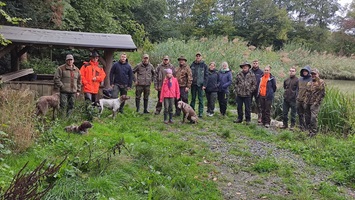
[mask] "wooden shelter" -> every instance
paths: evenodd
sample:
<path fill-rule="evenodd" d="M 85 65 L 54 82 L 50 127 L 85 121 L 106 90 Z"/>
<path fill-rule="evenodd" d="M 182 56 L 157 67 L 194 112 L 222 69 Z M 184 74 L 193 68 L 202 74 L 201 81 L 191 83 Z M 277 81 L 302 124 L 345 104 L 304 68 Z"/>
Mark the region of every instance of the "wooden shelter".
<path fill-rule="evenodd" d="M 114 53 L 116 51 L 135 51 L 137 48 L 130 35 L 118 34 L 91 33 L 87 32 L 62 31 L 56 30 L 39 29 L 9 26 L 0 26 L 0 32 L 4 37 L 12 42 L 11 44 L 4 46 L 0 49 L 0 58 L 7 54 L 11 53 L 11 69 L 14 74 L 10 74 L 10 79 L 8 74 L 4 75 L 0 75 L 0 82 L 5 82 L 13 80 L 11 77 L 17 77 L 19 70 L 19 58 L 31 48 L 31 46 L 44 46 L 62 48 L 81 48 L 88 49 L 103 50 L 104 54 L 100 57 L 100 61 L 104 68 L 106 74 L 109 74 L 112 66 Z M 107 76 L 104 82 L 105 87 L 109 87 L 109 76 Z M 7 77 L 6 81 L 2 78 Z M 63 61 L 65 57 L 63 54 Z M 21 73 L 25 73 L 20 71 Z"/>

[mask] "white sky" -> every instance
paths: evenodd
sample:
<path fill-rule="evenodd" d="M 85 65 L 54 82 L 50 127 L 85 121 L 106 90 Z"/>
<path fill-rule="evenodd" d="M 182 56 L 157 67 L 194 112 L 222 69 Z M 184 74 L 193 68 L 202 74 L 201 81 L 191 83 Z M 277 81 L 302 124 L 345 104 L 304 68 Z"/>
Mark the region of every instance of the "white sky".
<path fill-rule="evenodd" d="M 342 5 L 344 6 L 344 5 L 348 3 L 349 4 L 353 1 L 351 0 L 341 0 L 337 1 Z"/>

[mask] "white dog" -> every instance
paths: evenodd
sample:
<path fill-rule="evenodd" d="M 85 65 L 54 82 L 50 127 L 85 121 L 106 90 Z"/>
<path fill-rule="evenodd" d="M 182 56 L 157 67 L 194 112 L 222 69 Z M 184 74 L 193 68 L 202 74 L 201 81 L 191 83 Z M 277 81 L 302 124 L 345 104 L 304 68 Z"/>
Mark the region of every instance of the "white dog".
<path fill-rule="evenodd" d="M 121 98 L 113 99 L 101 99 L 99 100 L 100 108 L 100 115 L 102 114 L 104 107 L 111 109 L 112 109 L 113 113 L 113 118 L 115 118 L 117 112 L 120 107 L 121 103 L 122 103 L 127 100 L 131 98 L 130 97 L 125 95 L 123 95 L 119 97 Z"/>

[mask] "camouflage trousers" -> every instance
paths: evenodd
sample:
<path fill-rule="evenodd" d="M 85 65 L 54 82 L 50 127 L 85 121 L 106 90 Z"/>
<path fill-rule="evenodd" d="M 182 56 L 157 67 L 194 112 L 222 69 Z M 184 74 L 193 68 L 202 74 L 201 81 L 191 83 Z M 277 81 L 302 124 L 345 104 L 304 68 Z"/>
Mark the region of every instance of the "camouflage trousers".
<path fill-rule="evenodd" d="M 61 114 L 63 117 L 65 112 L 66 113 L 66 117 L 67 115 L 68 117 L 74 108 L 75 93 L 60 93 L 60 104 Z"/>
<path fill-rule="evenodd" d="M 149 99 L 150 91 L 150 85 L 144 85 L 146 86 L 141 85 L 137 85 L 139 86 L 136 86 L 136 100 L 140 100 L 143 92 L 143 98 L 144 100 L 148 100 Z"/>
<path fill-rule="evenodd" d="M 310 104 L 306 104 L 305 107 L 305 116 L 306 122 L 309 122 L 309 124 L 306 124 L 306 128 L 307 127 L 310 134 L 316 134 L 318 131 L 318 114 L 320 109 L 320 105 Z"/>

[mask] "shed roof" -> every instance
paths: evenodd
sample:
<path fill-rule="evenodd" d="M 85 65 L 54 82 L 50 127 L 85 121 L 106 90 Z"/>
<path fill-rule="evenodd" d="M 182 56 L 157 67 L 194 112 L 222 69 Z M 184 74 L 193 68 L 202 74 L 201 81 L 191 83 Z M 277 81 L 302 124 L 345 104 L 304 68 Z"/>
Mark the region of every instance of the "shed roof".
<path fill-rule="evenodd" d="M 0 26 L 0 32 L 5 38 L 9 40 L 13 43 L 26 44 L 48 45 L 59 46 L 63 46 L 85 48 L 109 49 L 126 50 L 136 50 L 137 48 L 132 39 L 131 35 L 121 34 L 113 34 L 95 33 L 85 32 L 65 31 L 55 30 L 41 29 L 29 28 L 10 26 Z"/>

